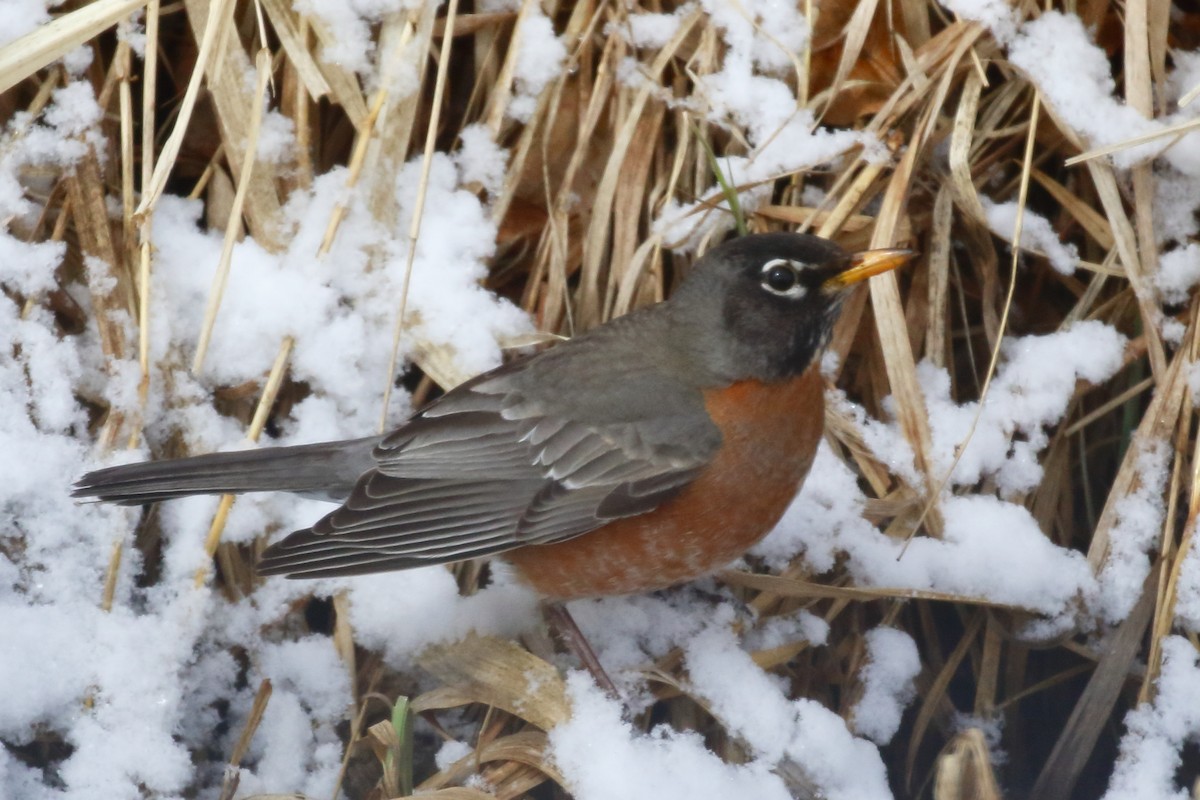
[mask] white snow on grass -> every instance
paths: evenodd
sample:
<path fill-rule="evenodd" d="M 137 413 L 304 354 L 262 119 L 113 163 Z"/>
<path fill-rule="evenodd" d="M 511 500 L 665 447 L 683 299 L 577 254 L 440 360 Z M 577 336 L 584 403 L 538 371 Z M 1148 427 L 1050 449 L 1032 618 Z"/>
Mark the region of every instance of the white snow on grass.
<path fill-rule="evenodd" d="M 372 57 L 375 52 L 375 42 L 371 28 L 385 18 L 414 3 L 403 0 L 295 0 L 293 5 L 296 12 L 314 17 L 328 35 L 321 37 L 321 55 L 323 60 L 362 73 L 373 71 Z"/>
<path fill-rule="evenodd" d="M 51 241 L 30 242 L 7 233 L 8 221 L 18 219 L 27 225 L 34 223 L 39 209 L 25 197 L 18 176 L 25 170 L 46 166 L 66 166 L 72 164 L 86 152 L 86 142 L 100 142 L 96 131 L 101 114 L 88 83 L 82 81 L 68 84 L 54 91 L 49 104 L 40 119 L 34 120 L 25 111 L 14 114 L 0 134 L 0 222 L 4 222 L 0 237 L 0 283 L 19 293 L 36 296 L 55 287 L 54 273 L 66 250 L 64 243 Z M 5 31 L 10 27 L 6 9 Z"/>
<path fill-rule="evenodd" d="M 474 753 L 475 748 L 466 742 L 452 739 L 443 742 L 435 756 L 435 764 L 439 770 L 444 770 L 457 761 Z"/>
<path fill-rule="evenodd" d="M 1039 88 L 1055 116 L 1081 137 L 1089 147 L 1105 146 L 1156 130 L 1159 126 L 1116 98 L 1111 66 L 1104 51 L 1093 43 L 1076 15 L 1052 11 L 1024 24 L 1008 51 L 1010 61 L 1025 71 Z M 1123 150 L 1113 157 L 1119 166 L 1129 166 L 1160 150 L 1166 141 Z"/>
<path fill-rule="evenodd" d="M 891 628 L 881 627 L 869 631 L 866 636 L 867 660 L 859 678 L 863 685 L 863 693 L 851 712 L 855 732 L 879 744 L 887 744 L 899 729 L 902 713 L 915 695 L 914 680 L 922 668 L 915 641 L 905 632 Z"/>
<path fill-rule="evenodd" d="M 708 702 L 716 718 L 750 746 L 756 762 L 776 770 L 784 761 L 799 769 L 816 787 L 821 796 L 831 798 L 890 797 L 885 767 L 875 746 L 849 732 L 844 719 L 815 701 L 787 699 L 777 678 L 761 670 L 737 642 L 727 625 L 719 617 L 685 645 L 685 662 L 693 689 Z"/>
<path fill-rule="evenodd" d="M 392 330 L 407 267 L 408 242 L 375 225 L 355 195 L 332 250 L 322 258 L 317 255 L 334 205 L 345 198 L 346 171 L 338 169 L 317 178 L 310 194 L 295 193 L 285 210 L 294 229 L 286 253 L 270 254 L 248 238 L 235 246 L 232 266 L 202 376 L 219 384 L 235 384 L 261 377 L 269 368 L 285 335 L 296 340 L 290 367 L 295 378 L 309 382 L 316 393 L 313 403 L 332 402 L 341 418 L 340 433 L 328 429 L 329 415 L 314 436 L 299 428 L 287 430 L 288 442 L 365 435 L 377 424 L 378 410 L 364 400 L 380 394 L 386 381 Z M 499 363 L 501 352 L 497 340 L 531 330 L 522 311 L 482 289 L 495 228 L 478 197 L 460 188 L 465 177 L 452 157 L 437 155 L 431 172 L 426 201 L 437 212 L 426 214 L 413 268 L 406 311 L 415 338 L 454 349 L 464 374 L 479 373 Z M 157 359 L 172 349 L 190 355 L 197 343 L 221 242 L 219 235 L 199 229 L 200 204 L 166 196 L 155 217 L 154 234 L 159 260 L 155 308 L 170 310 L 152 317 Z M 402 168 L 395 182 L 402 231 L 409 227 L 420 170 L 419 160 Z M 489 178 L 485 152 L 475 142 L 469 160 L 471 179 Z M 385 253 L 384 263 L 371 270 L 366 268 L 370 251 Z"/>
<path fill-rule="evenodd" d="M 272 694 L 257 735 L 252 741 L 251 756 L 256 763 L 255 770 L 240 769 L 239 790 L 246 795 L 258 793 L 300 792 L 307 796 L 331 797 L 341 768 L 343 749 L 336 727 L 337 723 L 353 711 L 347 706 L 351 697 L 349 674 L 336 653 L 329 638 L 312 636 L 300 640 L 261 644 L 258 649 L 262 677 L 272 681 Z"/>
<path fill-rule="evenodd" d="M 1156 243 L 1160 246 L 1169 243 L 1185 243 L 1200 230 L 1195 212 L 1200 200 L 1200 177 L 1185 174 L 1161 163 L 1155 170 L 1154 194 Z"/>
<path fill-rule="evenodd" d="M 568 788 L 577 800 L 610 800 L 615 797 L 630 800 L 722 800 L 733 797 L 752 797 L 767 800 L 788 800 L 792 797 L 782 779 L 771 773 L 766 765 L 757 761 L 742 765 L 728 764 L 706 748 L 700 735 L 659 726 L 647 734 L 635 730 L 622 716 L 623 708 L 597 688 L 589 676 L 576 672 L 568 676 L 568 693 L 572 710 L 571 719 L 549 732 L 550 753 L 554 763 L 567 779 Z"/>
<path fill-rule="evenodd" d="M 818 573 L 830 570 L 840 556 L 856 585 L 939 592 L 1026 608 L 1053 617 L 1067 615 L 1064 624 L 1074 617 L 1076 600 L 1095 593 L 1095 580 L 1082 554 L 1052 544 L 1025 507 L 986 495 L 944 497 L 941 507 L 946 527 L 942 539 L 918 536 L 906 544 L 885 534 L 861 516 L 867 500 L 857 485 L 857 477 L 823 445 L 799 496 L 774 531 L 751 551 L 779 567 L 798 554 Z"/>
<path fill-rule="evenodd" d="M 940 0 L 941 4 L 961 18 L 978 22 L 988 29 L 1000 44 L 1008 44 L 1016 33 L 1017 25 L 1016 15 L 1006 0 Z"/>
<path fill-rule="evenodd" d="M 630 43 L 639 48 L 660 48 L 667 44 L 676 34 L 680 26 L 681 14 L 690 12 L 691 8 L 686 5 L 681 7 L 673 13 L 638 13 L 628 15 L 621 25 L 610 23 L 605 29 L 605 35 L 611 35 L 615 33 L 627 33 Z"/>
<path fill-rule="evenodd" d="M 551 82 L 562 74 L 564 62 L 567 56 L 567 49 L 561 38 L 555 34 L 553 24 L 536 3 L 529 8 L 518 34 L 518 53 L 514 73 L 514 94 L 507 111 L 509 116 L 520 122 L 528 122 L 536 108 L 538 97 Z"/>
<path fill-rule="evenodd" d="M 788 699 L 782 679 L 758 668 L 748 651 L 806 639 L 820 645 L 828 633 L 828 624 L 806 612 L 765 620 L 740 642 L 731 629 L 735 614 L 730 604 L 713 607 L 710 597 L 697 600 L 685 589 L 655 595 L 573 602 L 570 609 L 604 665 L 627 693 L 641 690 L 622 670 L 647 663 L 681 646 L 692 692 L 700 696 L 725 728 L 749 746 L 753 759 L 743 766 L 728 765 L 704 747 L 698 736 L 661 727 L 642 735 L 622 721 L 622 706 L 598 692 L 588 678 L 574 674 L 569 680 L 573 719 L 551 732 L 551 756 L 577 797 L 715 798 L 731 796 L 788 797 L 785 781 L 780 776 L 799 772 L 828 798 L 890 798 L 884 765 L 874 745 L 850 732 L 842 718 L 815 701 Z M 889 639 L 872 644 L 873 651 L 890 660 L 905 655 L 886 674 L 878 670 L 866 678 L 870 690 L 866 714 L 886 713 L 897 719 L 908 699 L 904 676 L 914 670 L 902 643 Z M 636 708 L 643 698 L 635 695 L 625 700 Z"/>
<path fill-rule="evenodd" d="M 1155 277 L 1155 283 L 1165 301 L 1171 303 L 1181 303 L 1187 300 L 1189 291 L 1200 281 L 1200 245 L 1192 243 L 1184 247 L 1163 254 L 1159 260 L 1158 271 Z"/>
<path fill-rule="evenodd" d="M 1162 640 L 1162 661 L 1161 672 L 1155 684 L 1156 693 L 1153 701 L 1142 704 L 1127 714 L 1124 721 L 1126 732 L 1122 738 L 1115 768 L 1103 800 L 1143 800 L 1147 798 L 1168 798 L 1183 800 L 1193 796 L 1191 783 L 1180 786 L 1177 781 L 1183 748 L 1200 735 L 1200 654 L 1186 637 L 1172 636 Z"/>
<path fill-rule="evenodd" d="M 622 718 L 622 705 L 603 694 L 584 673 L 572 673 L 568 678 L 568 693 L 572 707 L 572 719 L 550 731 L 550 756 L 567 780 L 569 790 L 580 800 L 605 800 L 615 797 L 654 800 L 723 800 L 730 797 L 788 798 L 793 796 L 781 775 L 796 769 L 829 800 L 891 798 L 882 761 L 873 744 L 852 735 L 841 718 L 818 703 L 807 700 L 789 700 L 770 675 L 762 671 L 738 645 L 728 628 L 717 622 L 687 643 L 686 661 L 694 690 L 711 703 L 714 714 L 736 735 L 747 742 L 754 757 L 745 764 L 729 764 L 707 749 L 699 735 L 659 726 L 647 733 L 638 732 Z"/>
<path fill-rule="evenodd" d="M 861 132 L 820 128 L 811 111 L 802 107 L 785 77 L 801 57 L 809 39 L 809 25 L 795 5 L 764 0 L 732 4 L 718 0 L 705 0 L 700 5 L 720 31 L 728 50 L 720 71 L 698 76 L 693 96 L 671 103 L 683 106 L 718 125 L 735 126 L 744 133 L 751 150 L 746 156 L 721 156 L 718 163 L 730 185 L 745 187 L 739 194 L 740 204 L 746 212 L 769 199 L 773 178 L 836 160 L 855 147 L 863 147 L 875 158 L 885 157 L 885 152 L 875 136 Z M 664 204 L 653 229 L 670 247 L 694 251 L 708 237 L 733 228 L 733 220 L 716 180 L 701 193 L 702 202 L 681 203 L 673 198 Z M 654 15 L 651 35 L 634 26 L 635 43 L 646 47 L 669 31 L 669 24 Z M 632 60 L 623 71 L 624 79 L 636 85 L 645 80 Z M 706 207 L 709 198 L 717 199 L 716 211 Z M 690 12 L 689 6 L 676 11 L 677 16 Z"/>
<path fill-rule="evenodd" d="M 923 362 L 917 369 L 929 411 L 935 475 L 944 476 L 954 464 L 956 449 L 965 440 L 977 415 L 979 420 L 951 475 L 950 487 L 972 487 L 986 479 L 994 481 L 1002 497 L 985 494 L 944 495 L 940 504 L 946 527 L 942 539 L 920 536 L 906 543 L 887 536 L 862 517 L 866 499 L 858 485 L 857 476 L 822 445 L 803 489 L 775 530 L 751 551 L 779 570 L 798 554 L 818 573 L 827 572 L 844 556 L 845 566 L 858 585 L 950 593 L 1030 609 L 1050 617 L 1058 628 L 1070 625 L 1082 608 L 1098 596 L 1098 584 L 1082 554 L 1053 545 L 1026 508 L 1003 498 L 1035 489 L 1043 475 L 1037 457 L 1050 441 L 1048 429 L 1062 418 L 1079 379 L 1097 383 L 1109 379 L 1121 366 L 1125 339 L 1109 326 L 1091 320 L 1055 334 L 1010 339 L 1003 344 L 1003 357 L 980 415 L 978 402 L 956 404 L 950 396 L 950 381 L 945 371 Z M 871 420 L 836 393 L 832 399 L 856 416 L 868 445 L 888 468 L 917 482 L 911 452 L 897 424 Z M 1108 583 L 1112 608 L 1136 598 L 1123 580 Z M 1143 519 L 1144 506 L 1130 506 L 1131 525 Z M 1145 555 L 1125 568 L 1136 570 L 1146 563 Z M 1145 548 L 1130 544 L 1140 555 Z"/>
<path fill-rule="evenodd" d="M 221 766 L 197 754 L 230 753 L 263 679 L 275 692 L 239 774 L 241 792 L 331 795 L 343 754 L 336 729 L 346 719 L 350 679 L 329 637 L 295 637 L 287 619 L 302 597 L 347 592 L 356 641 L 404 669 L 423 646 L 477 630 L 509 637 L 538 622 L 531 595 L 503 581 L 467 599 L 442 568 L 312 583 L 270 579 L 235 603 L 193 585 L 196 572 L 211 566 L 202 546 L 217 500 L 198 498 L 162 504 L 156 513 L 163 534 L 161 574 L 153 586 L 139 586 L 143 554 L 134 544 L 135 510 L 70 502 L 70 482 L 92 464 L 83 398 L 136 410 L 139 373 L 134 361 L 106 362 L 94 328 L 66 337 L 37 301 L 24 312 L 13 296 L 39 298 L 57 286 L 61 244 L 25 242 L 6 228 L 10 219 L 27 227 L 42 210 L 24 195 L 20 180 L 41 166 L 69 166 L 96 140 L 100 113 L 89 85 L 81 80 L 56 91 L 41 119 L 15 114 L 0 136 L 0 281 L 10 295 L 0 296 L 0 459 L 0 613 L 6 624 L 0 655 L 0 737 L 19 746 L 44 733 L 72 746 L 51 783 L 0 746 L 0 796 L 33 799 L 210 796 L 221 782 Z M 262 380 L 286 336 L 295 342 L 289 370 L 312 391 L 281 424 L 283 444 L 363 435 L 375 429 L 407 261 L 407 240 L 421 165 L 413 161 L 395 176 L 396 227 L 381 228 L 338 168 L 292 194 L 284 209 L 287 251 L 270 254 L 249 237 L 237 244 L 208 359 L 198 377 L 188 372 L 222 242 L 202 227 L 200 205 L 167 195 L 155 211 L 151 333 L 153 371 L 143 448 L 157 450 L 174 435 L 196 452 L 245 447 L 243 425 L 214 411 L 213 388 Z M 1124 338 L 1096 321 L 1060 333 L 1010 340 L 972 439 L 950 479 L 952 492 L 994 483 L 998 493 L 943 497 L 944 538 L 912 540 L 907 550 L 863 518 L 866 499 L 854 474 L 823 446 L 801 496 L 756 553 L 778 568 L 801 556 L 819 573 L 842 564 L 857 585 L 929 590 L 1032 609 L 1065 629 L 1079 613 L 1119 619 L 1142 582 L 1162 516 L 1163 449 L 1148 445 L 1139 464 L 1142 487 L 1119 507 L 1112 560 L 1097 581 L 1081 554 L 1054 546 L 1018 500 L 1043 478 L 1038 460 L 1078 381 L 1104 382 L 1121 367 Z M 756 667 L 750 652 L 796 642 L 825 643 L 830 626 L 806 611 L 762 620 L 739 641 L 728 627 L 732 611 L 684 592 L 573 603 L 573 613 L 623 687 L 637 680 L 619 672 L 682 648 L 692 689 L 749 751 L 748 764 L 728 764 L 695 734 L 661 727 L 645 734 L 622 720 L 622 709 L 578 673 L 568 679 L 574 717 L 550 733 L 552 756 L 578 798 L 788 798 L 795 770 L 831 798 L 890 797 L 878 743 L 894 736 L 919 665 L 907 635 L 884 628 L 870 632 L 853 732 L 842 718 L 813 700 L 788 698 L 780 679 Z M 670 15 L 634 15 L 628 23 L 633 44 L 661 48 L 696 7 L 713 17 L 727 52 L 719 73 L 699 77 L 692 96 L 673 101 L 717 124 L 743 128 L 750 151 L 721 161 L 734 184 L 751 183 L 840 158 L 859 146 L 880 157 L 879 143 L 866 133 L 818 128 L 790 87 L 792 67 L 807 45 L 809 27 L 793 3 L 705 1 Z M 466 375 L 499 363 L 499 341 L 531 330 L 525 314 L 482 288 L 497 231 L 477 186 L 493 197 L 502 189 L 508 154 L 480 127 L 464 131 L 460 151 L 435 157 L 409 294 L 403 356 L 418 340 L 449 349 Z M 1110 64 L 1074 17 L 1052 12 L 1018 29 L 997 0 L 953 0 L 951 10 L 988 25 L 1043 91 L 1055 114 L 1094 147 L 1171 122 L 1143 120 L 1116 99 Z M 1178 752 L 1196 734 L 1197 659 L 1185 639 L 1168 640 L 1157 700 L 1131 714 L 1110 796 L 1146 785 L 1172 797 Z M 322 52 L 371 81 L 374 24 L 403 6 L 401 0 L 304 0 L 296 5 L 326 28 Z M 510 114 L 520 118 L 563 70 L 568 48 L 536 6 L 524 25 Z M 1159 236 L 1179 242 L 1196 233 L 1194 136 L 1168 149 L 1157 189 Z M 314 501 L 265 495 L 236 501 L 224 535 L 230 543 L 308 526 L 329 507 Z M 947 373 L 923 364 L 918 372 L 931 414 L 935 472 L 945 474 L 980 405 L 954 403 Z M 655 232 L 690 248 L 730 224 L 730 216 L 672 202 L 664 207 Z M 917 484 L 911 452 L 894 422 L 870 420 L 856 409 L 867 443 L 888 468 Z M 1198 279 L 1192 244 L 1164 257 L 1156 279 L 1165 298 L 1182 301 Z M 1193 543 L 1180 572 L 1177 616 L 1184 625 L 1200 626 L 1200 545 Z M 1031 216 L 1022 245 L 1045 251 L 1064 270 L 1076 255 Z M 2 36 L 10 38 L 46 21 L 43 2 L 16 2 Z M 264 157 L 283 158 L 294 141 L 285 121 L 268 117 Z M 99 610 L 109 557 L 118 543 L 124 546 L 112 611 Z M 1173 84 L 1195 84 L 1198 61 L 1179 53 Z M 317 253 L 338 204 L 347 210 L 330 253 Z M 63 287 L 91 319 L 88 289 L 74 284 Z M 1170 144 L 1165 141 L 1116 158 L 1125 164 Z M 401 392 L 389 414 L 397 422 L 412 409 Z M 466 744 L 443 747 L 439 763 L 467 754 Z M 111 281 L 109 265 L 90 263 L 92 281 Z M 768 196 L 766 187 L 743 193 L 748 207 Z M 146 452 L 103 455 L 105 462 L 129 461 Z M 1011 209 L 993 205 L 999 234 Z"/>
<path fill-rule="evenodd" d="M 1137 449 L 1136 466 L 1137 482 L 1134 491 L 1118 500 L 1115 507 L 1116 521 L 1109 533 L 1109 551 L 1099 574 L 1100 591 L 1095 608 L 1109 624 L 1114 624 L 1125 618 L 1138 600 L 1145 580 L 1150 571 L 1162 536 L 1165 513 L 1165 491 L 1170 472 L 1171 445 L 1161 441 L 1145 441 L 1135 438 L 1130 446 Z"/>
<path fill-rule="evenodd" d="M 4 8 L 4 25 L 0 27 L 0 47 L 34 30 L 50 21 L 46 0 L 6 0 Z"/>
<path fill-rule="evenodd" d="M 70 483 L 91 465 L 86 413 L 75 393 L 112 403 L 114 409 L 136 410 L 139 373 L 135 361 L 107 362 L 94 329 L 62 337 L 52 314 L 37 302 L 24 311 L 11 297 L 0 298 L 0 439 L 3 443 L 0 546 L 0 612 L 8 623 L 0 657 L 0 676 L 21 698 L 0 708 L 0 736 L 15 745 L 39 735 L 58 736 L 71 746 L 52 787 L 0 748 L 0 797 L 94 798 L 174 797 L 209 792 L 221 781 L 221 769 L 196 753 L 231 752 L 264 677 L 275 685 L 271 701 L 239 774 L 242 792 L 330 794 L 340 769 L 343 748 L 337 733 L 350 701 L 349 679 L 329 637 L 273 641 L 300 598 L 347 590 L 365 641 L 413 648 L 472 630 L 510 634 L 536 620 L 527 594 L 502 585 L 462 602 L 445 570 L 432 579 L 452 590 L 426 593 L 429 573 L 393 574 L 374 582 L 269 580 L 240 602 L 230 603 L 193 584 L 198 570 L 212 569 L 203 547 L 217 498 L 194 498 L 162 504 L 155 513 L 163 534 L 161 574 L 153 585 L 141 588 L 142 554 L 133 541 L 137 510 L 71 501 Z M 290 375 L 308 383 L 311 393 L 282 424 L 284 442 L 312 441 L 367 434 L 376 428 L 408 248 L 374 223 L 338 169 L 291 196 L 283 215 L 291 230 L 286 253 L 270 254 L 249 237 L 237 244 L 208 359 L 198 377 L 186 369 L 196 345 L 221 244 L 219 235 L 201 229 L 199 204 L 166 195 L 155 213 L 151 329 L 153 378 L 145 414 L 145 441 L 154 448 L 178 433 L 195 452 L 246 447 L 244 425 L 213 410 L 212 388 L 262 380 L 286 335 L 295 338 Z M 431 175 L 424 232 L 414 265 L 408 309 L 414 332 L 402 355 L 418 337 L 457 355 L 462 373 L 480 372 L 500 362 L 500 340 L 531 330 L 525 314 L 481 288 L 496 233 L 488 209 L 462 185 L 471 180 L 496 189 L 506 156 L 485 136 L 474 136 L 459 154 L 438 156 Z M 68 166 L 86 151 L 77 136 L 90 136 L 99 112 L 86 82 L 59 88 L 41 119 L 11 119 L 0 147 L 0 219 L 32 223 L 39 209 L 25 197 L 18 176 L 42 165 Z M 262 494 L 236 501 L 224 537 L 232 542 L 309 525 L 330 507 L 314 501 Z M 61 244 L 26 244 L 6 230 L 0 236 L 5 288 L 36 299 L 55 286 Z M 404 228 L 413 210 L 417 164 L 396 175 L 395 194 Z M 124 548 L 111 612 L 99 608 L 110 557 L 117 543 Z M 316 256 L 334 205 L 340 201 L 349 208 L 333 248 L 323 259 Z M 395 635 L 397 607 L 429 624 Z M 93 284 L 111 283 L 110 266 L 93 260 L 86 265 Z M 87 288 L 69 284 L 64 289 L 90 315 Z M 146 453 L 113 452 L 105 462 L 136 461 Z M 392 418 L 410 411 L 401 394 Z M 229 654 L 236 647 L 248 655 L 240 665 Z M 118 319 L 134 342 L 132 323 Z"/>
<path fill-rule="evenodd" d="M 1008 49 L 1009 60 L 1026 72 L 1039 89 L 1057 119 L 1078 135 L 1088 148 L 1100 148 L 1153 132 L 1194 117 L 1200 110 L 1192 105 L 1160 119 L 1148 119 L 1116 96 L 1116 85 L 1107 54 L 1093 42 L 1078 16 L 1052 11 L 1023 24 Z M 1162 156 L 1171 166 L 1187 175 L 1200 176 L 1200 134 L 1192 132 L 1179 137 L 1168 136 L 1117 151 L 1110 157 L 1118 167 L 1128 167 L 1156 156 Z M 1181 69 L 1196 73 L 1195 61 L 1181 63 Z"/>
<path fill-rule="evenodd" d="M 1079 258 L 1078 252 L 1074 245 L 1063 243 L 1054 231 L 1048 219 L 1027 208 L 1023 212 L 1020 245 L 1021 249 L 1034 251 L 1045 255 L 1055 270 L 1066 275 L 1073 274 Z M 982 195 L 980 199 L 984 209 L 988 226 L 993 233 L 1007 242 L 1011 242 L 1016 229 L 1018 205 L 1016 201 L 997 203 Z"/>
<path fill-rule="evenodd" d="M 756 69 L 768 74 L 784 76 L 795 67 L 809 41 L 811 27 L 802 12 L 802 6 L 775 0 L 747 0 L 736 5 L 722 0 L 700 0 L 700 5 L 711 22 L 720 30 L 731 51 L 726 57 L 726 65 L 749 58 Z"/>
<path fill-rule="evenodd" d="M 607 669 L 617 671 L 638 666 L 650 660 L 663 657 L 674 647 L 695 635 L 711 618 L 711 603 L 694 603 L 685 591 L 674 591 L 658 595 L 640 595 L 575 601 L 570 604 L 570 611 Z"/>
<path fill-rule="evenodd" d="M 1194 103 L 1152 121 L 1131 107 L 1117 95 L 1117 85 L 1107 53 L 1095 43 L 1077 15 L 1052 10 L 1020 25 L 1009 3 L 1004 0 L 942 0 L 942 4 L 961 17 L 982 23 L 1007 51 L 1008 57 L 1037 86 L 1056 121 L 1078 137 L 1087 150 L 1111 146 L 1200 116 L 1200 104 Z M 1167 136 L 1113 153 L 1111 162 L 1122 169 L 1158 156 L 1155 166 L 1155 225 L 1160 243 L 1170 241 L 1183 242 L 1196 231 L 1195 211 L 1200 204 L 1200 133 L 1192 131 L 1181 136 Z M 1182 51 L 1174 55 L 1174 70 L 1168 75 L 1170 99 L 1176 100 L 1200 82 L 1200 54 Z"/>
<path fill-rule="evenodd" d="M 1101 148 L 1191 120 L 1200 114 L 1200 104 L 1194 103 L 1151 121 L 1119 99 L 1107 54 L 1091 40 L 1080 19 L 1072 14 L 1049 12 L 1023 25 L 1015 36 L 1002 36 L 1000 32 L 1009 30 L 1011 25 L 1002 21 L 991 30 L 1008 46 L 1009 59 L 1028 74 L 1041 91 L 1057 121 L 1078 136 L 1086 148 Z M 1200 204 L 1200 133 L 1192 131 L 1180 136 L 1165 136 L 1137 146 L 1122 149 L 1110 157 L 1120 169 L 1154 158 L 1155 226 L 1159 243 L 1174 242 L 1183 243 L 1198 230 L 1195 213 Z M 1175 69 L 1168 75 L 1170 99 L 1176 100 L 1200 82 L 1200 54 L 1180 51 L 1174 58 Z M 955 8 L 970 4 L 976 11 L 966 15 L 990 25 L 994 17 L 985 9 L 994 6 L 994 0 L 966 0 L 949 4 Z"/>
<path fill-rule="evenodd" d="M 454 159 L 460 171 L 462 185 L 478 183 L 492 196 L 498 194 L 503 188 L 508 162 L 508 152 L 497 145 L 487 127 L 481 124 L 473 124 L 464 128 L 459 135 L 461 146 Z"/>
<path fill-rule="evenodd" d="M 434 643 L 456 641 L 473 631 L 487 632 L 510 638 L 540 623 L 536 595 L 518 585 L 492 585 L 469 597 L 460 597 L 454 576 L 443 567 L 438 566 L 364 576 L 351 581 L 351 621 L 359 644 L 382 653 L 388 665 L 400 670 L 409 669 L 424 646 Z"/>
<path fill-rule="evenodd" d="M 1176 587 L 1175 620 L 1187 630 L 1193 632 L 1200 632 L 1200 539 L 1194 526 L 1191 531 L 1190 540 L 1183 558 Z"/>
<path fill-rule="evenodd" d="M 800 609 L 792 613 L 768 617 L 745 634 L 745 645 L 748 650 L 766 650 L 801 641 L 814 645 L 826 645 L 830 631 L 829 623 L 810 612 Z"/>
<path fill-rule="evenodd" d="M 1112 377 L 1121 366 L 1126 339 L 1111 327 L 1098 321 L 1086 321 L 1054 334 L 1006 339 L 1002 346 L 1002 358 L 980 414 L 977 401 L 956 405 L 950 397 L 950 380 L 945 371 L 923 362 L 917 370 L 929 411 L 935 471 L 941 477 L 953 466 L 957 448 L 967 439 L 977 413 L 979 420 L 951 475 L 954 486 L 971 486 L 985 478 L 994 478 L 1002 493 L 1022 493 L 1035 488 L 1043 475 L 1036 456 L 1049 444 L 1048 427 L 1057 423 L 1065 412 L 1078 380 L 1100 383 Z"/>

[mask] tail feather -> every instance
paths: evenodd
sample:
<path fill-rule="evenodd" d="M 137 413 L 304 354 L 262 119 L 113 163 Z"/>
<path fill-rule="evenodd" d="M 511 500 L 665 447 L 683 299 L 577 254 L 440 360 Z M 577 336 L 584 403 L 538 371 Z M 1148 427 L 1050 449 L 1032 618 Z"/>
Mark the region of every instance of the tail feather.
<path fill-rule="evenodd" d="M 135 505 L 199 494 L 235 494 L 260 491 L 285 491 L 324 499 L 341 500 L 349 495 L 359 476 L 376 465 L 372 453 L 379 440 L 378 436 L 352 440 L 204 455 L 180 459 L 117 466 L 86 473 L 75 485 L 72 496 Z"/>

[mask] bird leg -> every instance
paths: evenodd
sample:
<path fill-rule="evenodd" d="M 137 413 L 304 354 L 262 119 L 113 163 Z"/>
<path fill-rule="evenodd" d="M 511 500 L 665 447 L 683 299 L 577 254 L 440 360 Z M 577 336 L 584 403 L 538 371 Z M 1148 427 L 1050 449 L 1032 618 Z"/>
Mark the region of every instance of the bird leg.
<path fill-rule="evenodd" d="M 543 615 L 551 630 L 568 650 L 577 657 L 599 686 L 614 699 L 621 700 L 621 696 L 614 682 L 604 669 L 594 651 L 564 604 L 559 602 L 545 602 L 543 606 Z"/>

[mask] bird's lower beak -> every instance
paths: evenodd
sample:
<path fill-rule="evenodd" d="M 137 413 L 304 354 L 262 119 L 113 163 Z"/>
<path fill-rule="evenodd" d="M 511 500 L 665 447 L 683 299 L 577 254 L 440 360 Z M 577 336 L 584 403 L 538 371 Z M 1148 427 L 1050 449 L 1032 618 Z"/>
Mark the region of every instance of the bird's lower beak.
<path fill-rule="evenodd" d="M 918 255 L 916 251 L 905 249 L 876 249 L 856 253 L 850 257 L 850 267 L 824 281 L 821 288 L 832 291 L 838 291 L 871 277 L 897 268 L 909 262 Z"/>

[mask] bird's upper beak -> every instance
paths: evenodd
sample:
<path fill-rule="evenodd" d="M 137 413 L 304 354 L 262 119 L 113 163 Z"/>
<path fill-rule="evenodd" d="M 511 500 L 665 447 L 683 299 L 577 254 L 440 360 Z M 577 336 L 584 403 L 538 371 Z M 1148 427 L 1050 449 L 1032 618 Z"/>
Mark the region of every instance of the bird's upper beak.
<path fill-rule="evenodd" d="M 918 255 L 916 251 L 905 249 L 876 249 L 856 253 L 850 257 L 848 268 L 828 278 L 822 284 L 822 288 L 829 291 L 840 291 L 873 276 L 895 269 L 909 262 Z"/>

